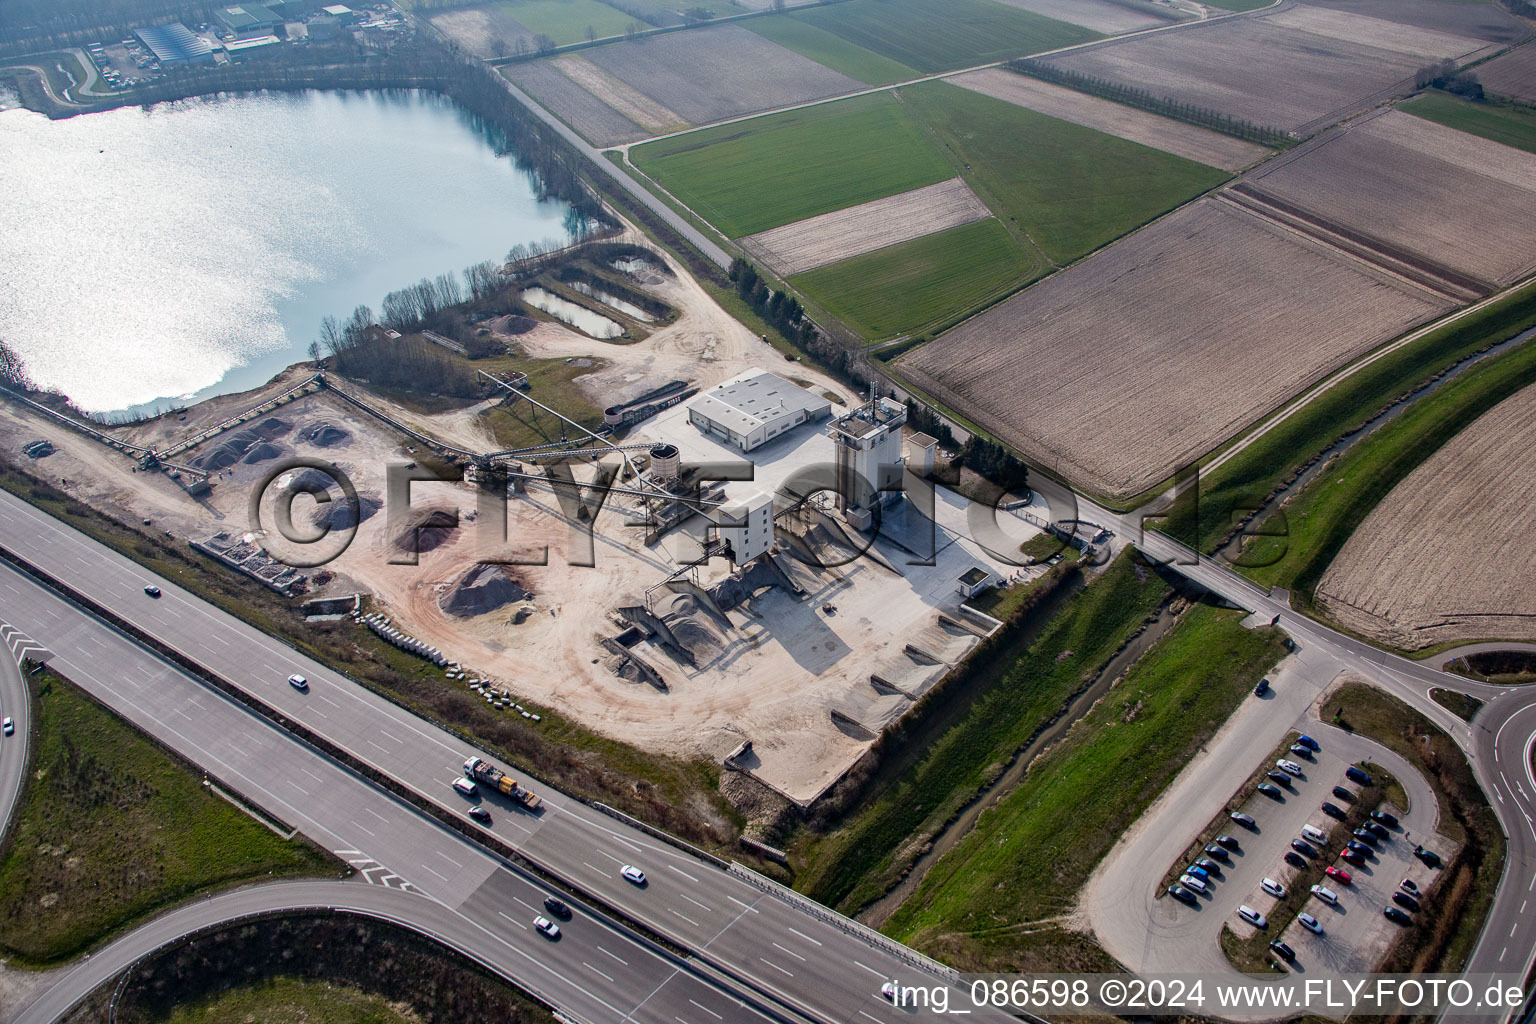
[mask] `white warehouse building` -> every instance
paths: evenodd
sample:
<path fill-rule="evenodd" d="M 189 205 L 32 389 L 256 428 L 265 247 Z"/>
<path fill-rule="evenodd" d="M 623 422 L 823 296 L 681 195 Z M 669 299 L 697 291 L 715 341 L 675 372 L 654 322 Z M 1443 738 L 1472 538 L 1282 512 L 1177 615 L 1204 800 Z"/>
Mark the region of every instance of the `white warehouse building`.
<path fill-rule="evenodd" d="M 830 414 L 831 404 L 828 399 L 811 393 L 768 371 L 755 368 L 703 392 L 688 403 L 688 420 L 697 428 L 748 453 L 799 424 L 818 421 Z"/>

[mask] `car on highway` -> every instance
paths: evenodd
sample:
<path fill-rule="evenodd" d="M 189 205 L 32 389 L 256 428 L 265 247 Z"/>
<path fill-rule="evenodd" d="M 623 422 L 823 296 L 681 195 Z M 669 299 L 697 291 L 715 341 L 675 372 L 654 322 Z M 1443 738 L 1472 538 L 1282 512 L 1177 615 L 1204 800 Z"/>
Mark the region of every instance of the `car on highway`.
<path fill-rule="evenodd" d="M 1185 868 L 1183 873 L 1189 875 L 1205 880 L 1209 878 L 1209 872 L 1203 867 L 1198 864 L 1192 864 Z"/>
<path fill-rule="evenodd" d="M 1191 891 L 1179 885 L 1171 885 L 1168 890 L 1169 895 L 1186 903 L 1192 906 L 1198 906 L 1199 902 L 1198 897 Z"/>
<path fill-rule="evenodd" d="M 1398 826 L 1399 822 L 1398 818 L 1394 815 L 1388 812 L 1379 810 L 1371 811 L 1371 818 L 1380 823 L 1390 828 Z"/>
<path fill-rule="evenodd" d="M 1240 848 L 1240 841 L 1231 835 L 1224 834 L 1220 834 L 1215 837 L 1214 843 L 1229 850 L 1235 850 Z"/>
<path fill-rule="evenodd" d="M 1341 852 L 1341 859 L 1356 867 L 1366 867 L 1365 855 L 1353 848 L 1348 848 Z"/>
<path fill-rule="evenodd" d="M 1324 869 L 1326 875 L 1344 885 L 1352 885 L 1352 878 L 1349 873 L 1335 866 L 1331 865 Z"/>
<path fill-rule="evenodd" d="M 1287 850 L 1284 855 L 1285 862 L 1295 867 L 1304 868 L 1308 867 L 1308 862 L 1296 852 Z"/>
<path fill-rule="evenodd" d="M 1240 811 L 1235 811 L 1230 814 L 1230 819 L 1241 826 L 1250 830 L 1257 830 L 1257 825 L 1256 821 L 1252 816 Z"/>
<path fill-rule="evenodd" d="M 1405 878 L 1401 883 L 1401 888 L 1405 891 L 1417 895 L 1419 894 L 1419 886 L 1409 878 Z"/>
<path fill-rule="evenodd" d="M 6 716 L 0 723 L 0 729 L 4 735 L 9 736 L 14 734 L 14 724 L 13 720 L 10 716 Z"/>
<path fill-rule="evenodd" d="M 1204 893 L 1208 891 L 1207 882 L 1198 878 L 1188 874 L 1180 875 L 1179 884 L 1197 893 Z"/>
<path fill-rule="evenodd" d="M 467 798 L 475 796 L 479 792 L 475 783 L 466 778 L 460 777 L 452 781 L 451 786 L 461 795 Z"/>
<path fill-rule="evenodd" d="M 1237 912 L 1240 918 L 1257 928 L 1263 929 L 1267 927 L 1267 919 L 1263 914 L 1252 908 L 1246 905 L 1240 905 Z"/>
<path fill-rule="evenodd" d="M 492 817 L 487 809 L 479 805 L 475 805 L 468 808 L 466 812 L 471 818 L 483 824 L 488 824 L 492 821 Z"/>
<path fill-rule="evenodd" d="M 1320 922 L 1313 915 L 1306 913 L 1302 913 L 1297 916 L 1297 921 L 1304 927 L 1319 935 L 1324 934 L 1324 929 Z"/>
<path fill-rule="evenodd" d="M 561 934 L 559 926 L 548 918 L 541 915 L 534 918 L 533 923 L 535 929 L 548 938 L 552 940 L 558 940 Z"/>
<path fill-rule="evenodd" d="M 549 896 L 544 899 L 543 904 L 549 912 L 562 920 L 569 920 L 572 915 L 570 908 L 561 900 L 553 896 Z"/>
<path fill-rule="evenodd" d="M 1346 770 L 1345 774 L 1351 780 L 1363 786 L 1368 786 L 1372 784 L 1371 776 L 1358 768 L 1350 765 Z"/>
<path fill-rule="evenodd" d="M 1325 800 L 1321 805 L 1321 810 L 1329 816 L 1339 820 L 1344 820 L 1346 817 L 1346 813 L 1336 805 Z"/>
<path fill-rule="evenodd" d="M 1277 767 L 1289 775 L 1298 777 L 1304 772 L 1300 764 L 1283 758 L 1276 761 Z"/>
<path fill-rule="evenodd" d="M 621 876 L 628 881 L 638 886 L 645 886 L 647 882 L 645 874 L 641 869 L 627 864 L 621 867 Z"/>
<path fill-rule="evenodd" d="M 1394 902 L 1410 911 L 1415 912 L 1420 911 L 1420 905 L 1417 899 L 1407 893 L 1399 891 L 1394 893 L 1392 898 Z"/>
<path fill-rule="evenodd" d="M 153 598 L 157 598 L 161 596 L 161 590 L 157 585 L 150 584 L 143 587 L 143 592 L 147 595 Z"/>
<path fill-rule="evenodd" d="M 1264 877 L 1261 882 L 1261 888 L 1268 894 L 1278 899 L 1284 898 L 1286 894 L 1286 889 L 1284 885 L 1276 880 L 1268 877 Z"/>
<path fill-rule="evenodd" d="M 1269 947 L 1278 957 L 1288 962 L 1294 961 L 1295 957 L 1295 951 L 1286 943 L 1277 939 L 1270 942 Z"/>
<path fill-rule="evenodd" d="M 1262 783 L 1257 786 L 1257 791 L 1262 794 L 1275 800 L 1283 800 L 1284 796 L 1281 790 L 1271 783 Z"/>
<path fill-rule="evenodd" d="M 898 994 L 898 984 L 894 981 L 886 981 L 881 985 L 881 996 L 891 1002 L 895 1002 Z"/>
<path fill-rule="evenodd" d="M 1200 867 L 1207 871 L 1208 875 L 1218 875 L 1222 873 L 1222 866 L 1217 862 L 1209 858 L 1201 858 L 1195 863 Z"/>
<path fill-rule="evenodd" d="M 301 692 L 307 691 L 309 687 L 307 679 L 303 675 L 297 674 L 293 674 L 288 679 L 289 684 L 295 689 Z"/>
<path fill-rule="evenodd" d="M 1289 747 L 1289 751 L 1293 754 L 1297 756 L 1310 759 L 1312 756 L 1312 750 L 1299 744 L 1294 744 Z"/>
<path fill-rule="evenodd" d="M 1261 697 L 1268 693 L 1270 688 L 1270 684 L 1268 678 L 1262 678 L 1254 689 L 1254 695 Z"/>
<path fill-rule="evenodd" d="M 1379 844 L 1379 838 L 1374 832 L 1362 826 L 1354 830 L 1352 834 L 1357 840 L 1369 845 L 1373 848 Z"/>
<path fill-rule="evenodd" d="M 1308 857 L 1316 857 L 1317 851 L 1309 844 L 1301 839 L 1293 839 L 1290 844 L 1293 850 Z"/>
<path fill-rule="evenodd" d="M 1375 821 L 1367 821 L 1361 826 L 1380 839 L 1391 839 L 1391 833 L 1386 827 Z"/>
<path fill-rule="evenodd" d="M 1291 777 L 1287 773 L 1277 770 L 1270 770 L 1266 773 L 1268 778 L 1281 785 L 1288 787 L 1292 785 Z"/>
<path fill-rule="evenodd" d="M 1383 914 L 1389 920 L 1400 925 L 1408 925 L 1412 923 L 1412 919 L 1403 911 L 1395 907 L 1389 906 L 1384 908 Z"/>
<path fill-rule="evenodd" d="M 1208 855 L 1220 861 L 1225 862 L 1230 861 L 1230 854 L 1223 846 L 1212 843 L 1204 846 L 1204 852 Z"/>
<path fill-rule="evenodd" d="M 1331 791 L 1333 796 L 1347 803 L 1353 803 L 1356 799 L 1353 793 L 1341 786 L 1334 786 Z"/>
<path fill-rule="evenodd" d="M 1319 884 L 1313 884 L 1310 888 L 1311 894 L 1321 901 L 1331 906 L 1336 906 L 1338 902 L 1337 894 L 1332 890 Z"/>
<path fill-rule="evenodd" d="M 1302 746 L 1307 748 L 1312 751 L 1320 751 L 1320 744 L 1313 738 L 1305 734 L 1298 735 L 1297 743 Z"/>

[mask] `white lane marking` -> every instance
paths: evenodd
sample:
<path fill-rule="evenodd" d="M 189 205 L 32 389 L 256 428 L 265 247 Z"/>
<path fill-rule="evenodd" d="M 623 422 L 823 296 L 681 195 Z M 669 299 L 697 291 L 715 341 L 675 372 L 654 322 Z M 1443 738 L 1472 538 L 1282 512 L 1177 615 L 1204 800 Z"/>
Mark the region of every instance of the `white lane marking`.
<path fill-rule="evenodd" d="M 317 781 L 323 782 L 322 777 L 307 768 L 300 767 L 300 770 L 309 775 Z"/>
<path fill-rule="evenodd" d="M 317 699 L 321 700 L 334 707 L 339 709 L 342 706 L 337 702 L 322 694 L 316 694 Z"/>
<path fill-rule="evenodd" d="M 607 950 L 606 948 L 599 946 L 595 947 L 601 952 L 620 963 L 628 967 L 628 961 Z"/>
<path fill-rule="evenodd" d="M 498 911 L 497 914 L 510 923 L 523 930 L 527 930 L 527 926 L 502 912 Z"/>
<path fill-rule="evenodd" d="M 287 784 L 306 796 L 310 796 L 309 792 L 298 785 L 291 780 L 285 780 Z"/>
<path fill-rule="evenodd" d="M 463 864 L 439 850 L 434 851 L 438 856 L 442 857 L 457 868 L 463 869 Z"/>
<path fill-rule="evenodd" d="M 875 1021 L 879 1024 L 885 1024 L 885 1022 L 880 1019 L 869 1014 L 862 1010 L 858 1010 L 859 1014 L 867 1019 Z M 969 1012 L 967 1011 L 958 1011 L 961 1012 Z"/>
<path fill-rule="evenodd" d="M 732 896 L 727 896 L 728 899 L 737 904 L 749 912 L 756 913 L 760 913 L 754 907 Z"/>
<path fill-rule="evenodd" d="M 806 962 L 806 958 L 783 946 L 775 941 L 771 944 L 783 952 L 784 952 L 796 958 L 802 962 Z"/>
<path fill-rule="evenodd" d="M 667 864 L 666 867 L 675 872 L 692 881 L 697 883 L 699 880 L 695 877 L 680 869 L 671 864 Z"/>
<path fill-rule="evenodd" d="M 1518 928 L 1518 922 L 1512 926 L 1509 933 L 1507 937 L 1513 937 L 1515 933 Z"/>
<path fill-rule="evenodd" d="M 364 826 L 354 820 L 352 824 L 372 837 L 376 837 L 376 833 Z"/>
<path fill-rule="evenodd" d="M 712 908 L 694 899 L 686 894 L 679 893 L 680 896 L 699 907 L 709 912 L 712 912 Z"/>
<path fill-rule="evenodd" d="M 448 878 L 427 865 L 423 864 L 422 867 L 438 877 L 444 882 L 448 882 Z"/>
<path fill-rule="evenodd" d="M 531 911 L 538 913 L 537 909 L 530 904 L 518 897 L 514 896 L 514 901 L 519 903 Z"/>
<path fill-rule="evenodd" d="M 770 961 L 765 958 L 759 957 L 760 961 L 788 976 L 793 977 L 793 973 L 778 965 Z"/>
<path fill-rule="evenodd" d="M 610 982 L 613 982 L 613 978 L 587 962 L 583 961 L 583 966 L 587 967 L 587 968 Z"/>
<path fill-rule="evenodd" d="M 668 908 L 669 912 L 687 922 L 695 927 L 700 927 L 698 923 L 677 911 L 670 908 Z"/>
<path fill-rule="evenodd" d="M 709 1014 L 717 1019 L 724 1019 L 721 1015 L 706 1007 L 694 1000 L 690 998 L 689 1002 L 700 1009 Z"/>
<path fill-rule="evenodd" d="M 387 754 L 388 750 L 381 745 L 376 743 L 370 739 L 364 741 Z"/>
<path fill-rule="evenodd" d="M 881 972 L 867 966 L 854 959 L 853 964 L 884 980 L 886 976 Z"/>
<path fill-rule="evenodd" d="M 365 806 L 363 809 L 369 813 L 372 814 L 382 822 L 388 823 L 389 819 L 371 808 Z"/>
<path fill-rule="evenodd" d="M 377 733 L 382 736 L 397 744 L 401 742 L 398 738 L 381 729 L 376 729 Z"/>
<path fill-rule="evenodd" d="M 786 926 L 787 930 L 819 947 L 823 945 L 822 941 L 816 940 L 792 927 Z"/>
<path fill-rule="evenodd" d="M 1499 960 L 1501 962 L 1504 960 L 1507 952 L 1507 946 L 1502 948 L 1500 953 Z"/>

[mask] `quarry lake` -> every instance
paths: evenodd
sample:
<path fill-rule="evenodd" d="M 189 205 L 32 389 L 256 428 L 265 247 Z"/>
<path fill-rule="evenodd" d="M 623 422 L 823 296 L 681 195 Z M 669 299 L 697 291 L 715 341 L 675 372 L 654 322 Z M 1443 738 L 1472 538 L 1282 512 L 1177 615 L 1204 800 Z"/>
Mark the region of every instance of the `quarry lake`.
<path fill-rule="evenodd" d="M 429 93 L 318 92 L 192 100 L 145 109 L 125 108 L 55 121 L 22 109 L 0 110 L 0 158 L 7 182 L 0 192 L 0 338 L 22 357 L 36 383 L 63 391 L 89 411 L 145 410 L 253 387 L 305 354 L 323 315 L 344 319 L 361 302 L 377 308 L 386 291 L 505 254 L 514 243 L 567 238 L 568 206 L 537 199 L 532 183 L 508 156 L 498 156 L 495 137 L 454 103 Z"/>

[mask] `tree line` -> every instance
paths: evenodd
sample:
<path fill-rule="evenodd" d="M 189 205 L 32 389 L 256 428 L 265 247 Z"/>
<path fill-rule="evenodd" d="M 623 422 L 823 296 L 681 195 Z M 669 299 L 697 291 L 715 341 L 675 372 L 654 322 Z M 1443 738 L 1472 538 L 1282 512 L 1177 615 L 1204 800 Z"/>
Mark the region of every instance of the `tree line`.
<path fill-rule="evenodd" d="M 1235 118 L 1211 109 L 1165 96 L 1159 97 L 1145 89 L 1085 74 L 1031 58 L 1010 60 L 1006 65 L 1009 70 L 1109 100 L 1267 146 L 1286 146 L 1293 140 L 1283 132 L 1242 119 Z"/>
<path fill-rule="evenodd" d="M 933 410 L 909 397 L 906 402 L 909 426 L 936 439 L 945 450 L 956 451 L 955 462 L 967 467 L 1005 490 L 1020 490 L 1028 487 L 1029 467 L 1016 457 L 1001 444 L 973 433 L 963 445 L 959 444 L 949 424 Z"/>

